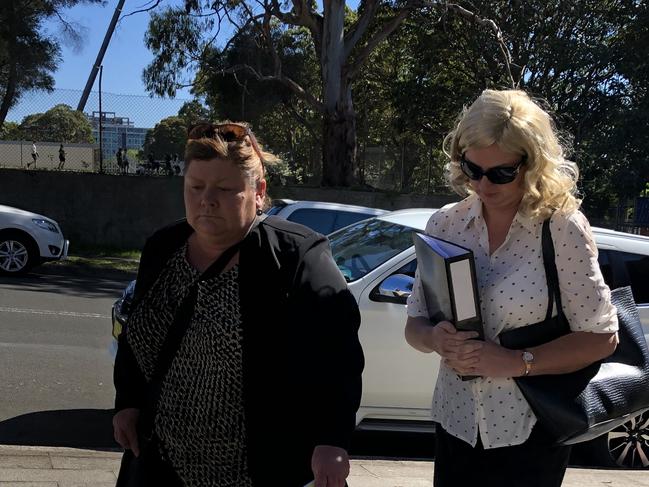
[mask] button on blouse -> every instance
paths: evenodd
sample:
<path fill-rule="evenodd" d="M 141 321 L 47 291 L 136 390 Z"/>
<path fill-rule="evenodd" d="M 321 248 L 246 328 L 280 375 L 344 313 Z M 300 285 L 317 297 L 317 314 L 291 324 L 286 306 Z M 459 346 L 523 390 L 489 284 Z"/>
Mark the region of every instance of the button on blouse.
<path fill-rule="evenodd" d="M 471 249 L 474 255 L 485 338 L 497 343 L 500 332 L 536 323 L 545 319 L 548 300 L 546 280 L 541 249 L 541 219 L 528 218 L 517 213 L 502 245 L 490 255 L 487 229 L 482 214 L 482 203 L 478 196 L 472 195 L 455 205 L 441 209 L 432 215 L 426 227 L 426 233 Z M 486 377 L 464 382 L 449 368 L 441 364 L 433 398 L 432 417 L 451 434 L 475 446 L 479 434 L 485 448 L 518 445 L 527 440 L 537 420 L 513 379 Z M 615 307 L 610 303 L 610 292 L 602 277 L 597 260 L 597 250 L 588 221 L 580 211 L 568 214 L 557 212 L 552 217 L 550 226 L 554 243 L 563 308 L 572 330 L 605 333 L 617 331 L 617 316 Z M 425 299 L 418 274 L 426 269 L 417 269 L 413 292 L 408 301 L 408 316 L 427 316 Z"/>

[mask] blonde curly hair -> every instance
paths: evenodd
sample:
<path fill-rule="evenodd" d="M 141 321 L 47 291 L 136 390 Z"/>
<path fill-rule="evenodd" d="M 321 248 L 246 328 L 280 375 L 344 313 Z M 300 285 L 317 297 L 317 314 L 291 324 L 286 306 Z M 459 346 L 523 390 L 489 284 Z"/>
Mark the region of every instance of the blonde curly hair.
<path fill-rule="evenodd" d="M 567 144 L 562 142 L 551 116 L 524 92 L 519 90 L 484 90 L 475 102 L 461 113 L 455 128 L 444 140 L 444 151 L 451 161 L 445 166 L 448 183 L 458 194 L 465 196 L 472 193 L 468 177 L 461 171 L 460 162 L 462 154 L 470 148 L 485 148 L 495 144 L 504 151 L 527 156 L 524 165 L 524 194 L 518 210 L 527 217 L 547 217 L 555 210 L 570 212 L 579 208 L 581 201 L 577 196 L 577 183 L 579 172 L 576 164 L 566 158 Z"/>

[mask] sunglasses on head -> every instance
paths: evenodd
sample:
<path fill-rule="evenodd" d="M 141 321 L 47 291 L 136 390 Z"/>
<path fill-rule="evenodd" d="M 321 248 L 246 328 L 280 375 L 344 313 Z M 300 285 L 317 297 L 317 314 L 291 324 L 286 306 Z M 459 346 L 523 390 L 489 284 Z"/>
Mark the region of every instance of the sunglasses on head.
<path fill-rule="evenodd" d="M 226 142 L 238 142 L 243 140 L 248 136 L 255 152 L 264 166 L 264 159 L 262 153 L 255 136 L 251 129 L 245 124 L 230 122 L 229 123 L 215 124 L 207 122 L 201 122 L 189 128 L 188 135 L 188 139 L 213 138 L 217 136 Z"/>
<path fill-rule="evenodd" d="M 464 174 L 471 180 L 478 181 L 485 175 L 491 183 L 498 184 L 508 184 L 515 180 L 519 172 L 521 166 L 526 161 L 526 157 L 524 154 L 519 162 L 514 165 L 504 165 L 491 168 L 485 171 L 479 166 L 465 158 L 465 154 L 462 154 L 460 161 L 461 168 Z"/>

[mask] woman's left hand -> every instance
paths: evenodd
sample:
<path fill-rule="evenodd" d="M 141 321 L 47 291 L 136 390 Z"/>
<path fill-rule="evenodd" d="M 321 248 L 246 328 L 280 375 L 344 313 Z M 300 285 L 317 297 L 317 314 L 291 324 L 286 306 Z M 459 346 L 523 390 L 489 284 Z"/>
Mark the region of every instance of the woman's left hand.
<path fill-rule="evenodd" d="M 447 359 L 443 362 L 460 375 L 491 377 L 513 377 L 520 376 L 524 370 L 524 365 L 520 352 L 505 348 L 493 342 L 485 341 L 480 349 L 473 351 L 468 354 L 460 355 L 455 359 Z"/>
<path fill-rule="evenodd" d="M 350 468 L 349 459 L 347 451 L 338 447 L 326 445 L 319 445 L 315 447 L 312 457 L 311 465 L 315 480 L 315 487 L 344 487 L 346 478 L 349 474 Z"/>

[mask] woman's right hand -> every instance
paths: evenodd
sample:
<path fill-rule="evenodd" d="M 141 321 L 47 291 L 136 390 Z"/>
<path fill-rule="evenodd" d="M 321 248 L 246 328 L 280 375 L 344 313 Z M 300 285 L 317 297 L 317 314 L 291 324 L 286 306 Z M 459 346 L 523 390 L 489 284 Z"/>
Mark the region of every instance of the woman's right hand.
<path fill-rule="evenodd" d="M 483 347 L 483 342 L 474 340 L 479 336 L 477 332 L 469 331 L 458 331 L 453 324 L 447 321 L 441 321 L 431 328 L 430 333 L 430 342 L 431 348 L 446 360 L 466 360 L 472 358 L 476 351 Z"/>
<path fill-rule="evenodd" d="M 138 442 L 136 429 L 138 420 L 140 414 L 140 410 L 136 408 L 126 408 L 119 411 L 113 416 L 114 437 L 118 444 L 120 444 L 123 448 L 132 450 L 135 456 L 138 457 L 140 452 Z"/>
<path fill-rule="evenodd" d="M 459 360 L 473 359 L 476 351 L 482 347 L 482 342 L 475 340 L 478 336 L 478 332 L 457 331 L 453 324 L 447 321 L 442 321 L 433 326 L 428 318 L 420 317 L 412 317 L 408 316 L 405 332 L 405 337 L 408 343 L 414 348 L 425 353 L 436 352 L 445 359 Z"/>

